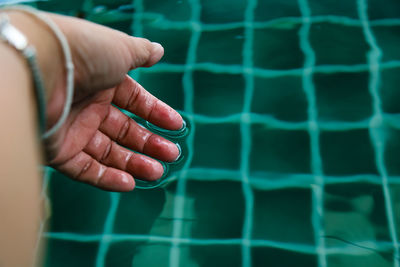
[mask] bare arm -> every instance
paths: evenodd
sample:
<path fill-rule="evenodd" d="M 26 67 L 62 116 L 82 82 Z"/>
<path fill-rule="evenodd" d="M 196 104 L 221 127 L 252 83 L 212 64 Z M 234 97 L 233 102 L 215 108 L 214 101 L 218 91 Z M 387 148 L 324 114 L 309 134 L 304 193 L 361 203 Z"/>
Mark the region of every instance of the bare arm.
<path fill-rule="evenodd" d="M 38 170 L 41 157 L 36 132 L 36 113 L 31 79 L 24 60 L 12 49 L 0 42 L 0 71 L 1 75 L 0 96 L 0 102 L 1 110 L 0 115 L 1 129 L 0 136 L 1 140 L 0 159 L 0 210 L 1 214 L 0 241 L 0 266 L 27 266 L 31 263 L 37 238 L 40 211 L 39 200 L 40 186 L 41 182 Z"/>
<path fill-rule="evenodd" d="M 127 71 L 139 67 L 149 67 L 156 63 L 164 54 L 161 46 L 140 38 L 134 38 L 117 31 L 78 19 L 49 14 L 64 33 L 70 44 L 75 68 L 75 97 L 69 117 L 61 129 L 44 144 L 45 156 L 41 154 L 41 147 L 37 134 L 35 101 L 30 72 L 24 59 L 7 45 L 0 43 L 0 105 L 1 109 L 0 122 L 1 126 L 0 137 L 2 146 L 0 150 L 0 182 L 1 194 L 0 211 L 3 219 L 0 231 L 0 266 L 30 266 L 36 241 L 40 210 L 39 206 L 40 174 L 38 170 L 39 163 L 44 161 L 72 178 L 98 187 L 105 190 L 120 191 L 128 191 L 133 189 L 135 185 L 134 179 L 152 180 L 160 178 L 163 173 L 163 167 L 155 158 L 161 161 L 174 161 L 179 154 L 178 148 L 171 142 L 144 129 L 117 109 L 113 105 L 126 109 L 161 127 L 172 130 L 178 130 L 182 125 L 182 119 L 178 113 L 150 94 L 134 80 L 126 76 Z M 58 43 L 52 34 L 39 21 L 24 13 L 10 12 L 11 22 L 28 37 L 30 43 L 35 46 L 38 52 L 38 59 L 47 91 L 47 111 L 48 127 L 55 123 L 61 113 L 65 99 L 65 73 L 61 51 Z"/>

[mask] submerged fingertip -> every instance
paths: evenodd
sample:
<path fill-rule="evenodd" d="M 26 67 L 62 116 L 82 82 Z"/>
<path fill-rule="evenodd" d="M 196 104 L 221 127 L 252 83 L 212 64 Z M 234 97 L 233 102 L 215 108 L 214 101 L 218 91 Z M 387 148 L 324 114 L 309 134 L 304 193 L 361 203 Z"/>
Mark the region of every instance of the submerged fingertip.
<path fill-rule="evenodd" d="M 106 179 L 102 179 L 101 183 L 101 187 L 104 189 L 111 191 L 120 192 L 128 192 L 133 190 L 135 186 L 135 182 L 133 178 L 133 177 L 128 174 L 124 173 L 120 173 L 118 174 L 112 178 Z"/>
<path fill-rule="evenodd" d="M 151 180 L 156 180 L 160 179 L 163 175 L 164 173 L 164 169 L 163 165 L 159 162 L 157 160 L 157 162 L 154 166 L 154 173 L 152 178 L 151 176 Z"/>
<path fill-rule="evenodd" d="M 135 187 L 135 183 L 134 178 L 128 175 L 123 174 L 120 181 L 122 183 L 120 184 L 121 188 L 120 191 L 132 191 Z"/>
<path fill-rule="evenodd" d="M 177 111 L 172 108 L 168 106 L 169 108 L 169 118 L 170 122 L 168 124 L 168 130 L 176 131 L 181 130 L 184 126 L 183 118 L 182 117 Z"/>

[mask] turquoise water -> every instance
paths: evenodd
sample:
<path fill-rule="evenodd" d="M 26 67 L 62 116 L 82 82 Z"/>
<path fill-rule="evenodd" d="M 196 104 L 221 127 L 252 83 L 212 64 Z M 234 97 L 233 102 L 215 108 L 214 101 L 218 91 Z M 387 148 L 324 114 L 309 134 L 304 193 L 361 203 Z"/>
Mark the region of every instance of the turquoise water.
<path fill-rule="evenodd" d="M 339 1 L 295 0 L 206 0 L 156 1 L 152 0 L 116 1 L 96 0 L 53 1 L 37 3 L 42 9 L 80 16 L 135 35 L 147 37 L 164 45 L 166 53 L 161 63 L 152 68 L 134 71 L 130 73 L 151 92 L 181 112 L 190 126 L 190 133 L 179 141 L 185 144 L 185 162 L 172 171 L 173 179 L 164 187 L 121 194 L 104 192 L 72 181 L 48 169 L 44 191 L 51 201 L 51 214 L 48 231 L 42 234 L 49 244 L 44 266 L 169 266 L 173 267 L 184 266 L 320 266 L 400 266 L 399 236 L 400 218 L 400 161 L 398 155 L 400 147 L 400 48 L 400 1 L 346 0 Z"/>

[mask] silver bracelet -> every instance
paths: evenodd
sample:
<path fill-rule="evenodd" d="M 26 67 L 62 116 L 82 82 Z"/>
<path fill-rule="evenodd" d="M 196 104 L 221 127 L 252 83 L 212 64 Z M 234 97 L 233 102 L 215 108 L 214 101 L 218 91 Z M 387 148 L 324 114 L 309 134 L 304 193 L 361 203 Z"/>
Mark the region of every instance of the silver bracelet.
<path fill-rule="evenodd" d="M 48 138 L 58 131 L 66 120 L 70 111 L 72 103 L 74 91 L 74 67 L 68 42 L 64 35 L 55 23 L 38 10 L 28 6 L 9 6 L 1 9 L 3 10 L 8 10 L 21 11 L 29 14 L 46 24 L 59 42 L 62 48 L 65 62 L 65 67 L 67 72 L 66 87 L 66 98 L 62 114 L 56 124 L 42 135 L 43 140 L 44 139 Z M 8 19 L 4 23 L 4 24 L 8 30 L 12 29 L 12 34 L 0 28 L 0 35 L 7 36 L 3 39 L 20 52 L 26 58 L 31 69 L 38 97 L 38 105 L 41 111 L 40 120 L 45 122 L 45 118 L 41 118 L 46 115 L 45 110 L 46 105 L 45 100 L 45 89 L 41 78 L 40 71 L 36 61 L 36 53 L 34 48 L 28 45 L 26 37 L 17 29 L 11 25 Z"/>
<path fill-rule="evenodd" d="M 26 37 L 16 28 L 11 24 L 7 15 L 2 13 L 0 16 L 0 39 L 10 45 L 23 55 L 27 62 L 31 70 L 37 99 L 37 106 L 39 118 L 39 129 L 41 133 L 45 133 L 46 121 L 46 107 L 45 90 L 36 58 L 36 52 L 34 47 L 29 45 Z"/>

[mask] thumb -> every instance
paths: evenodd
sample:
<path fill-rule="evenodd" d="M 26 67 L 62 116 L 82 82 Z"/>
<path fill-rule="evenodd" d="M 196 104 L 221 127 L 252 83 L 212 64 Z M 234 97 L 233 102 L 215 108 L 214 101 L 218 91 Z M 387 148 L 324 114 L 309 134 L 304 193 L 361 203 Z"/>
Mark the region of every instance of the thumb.
<path fill-rule="evenodd" d="M 160 44 L 155 42 L 151 42 L 148 40 L 143 38 L 133 37 L 129 36 L 128 46 L 130 51 L 131 56 L 131 64 L 130 69 L 134 69 L 140 67 L 150 67 L 157 63 L 161 59 L 164 54 L 164 49 Z"/>
<path fill-rule="evenodd" d="M 117 85 L 123 81 L 127 72 L 132 69 L 140 67 L 150 67 L 159 61 L 163 55 L 164 50 L 160 44 L 151 42 L 143 38 L 133 37 L 122 32 L 103 26 L 80 19 L 58 15 L 50 14 L 51 18 L 56 22 L 66 36 L 72 51 L 72 56 L 75 67 L 75 84 L 79 91 L 78 94 L 84 96 L 93 93 L 97 91 L 111 88 Z"/>

